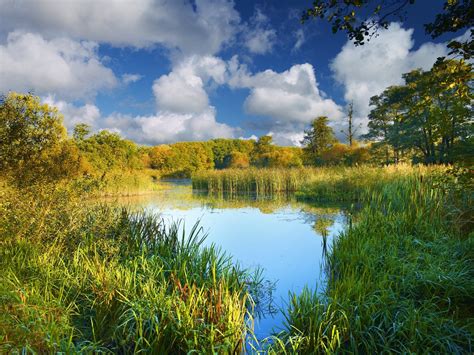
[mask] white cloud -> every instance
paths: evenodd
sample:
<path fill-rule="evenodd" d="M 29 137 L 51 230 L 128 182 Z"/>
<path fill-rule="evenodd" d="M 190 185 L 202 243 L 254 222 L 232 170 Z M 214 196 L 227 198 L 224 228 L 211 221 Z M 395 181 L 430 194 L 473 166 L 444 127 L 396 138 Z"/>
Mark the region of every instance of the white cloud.
<path fill-rule="evenodd" d="M 298 29 L 294 34 L 296 41 L 293 48 L 293 51 L 299 50 L 304 43 L 305 41 L 305 37 L 304 30 L 302 29 Z"/>
<path fill-rule="evenodd" d="M 64 123 L 70 135 L 73 131 L 73 128 L 78 124 L 83 123 L 87 124 L 94 129 L 100 128 L 100 119 L 101 115 L 100 111 L 98 107 L 92 104 L 86 104 L 82 106 L 77 106 L 73 104 L 67 102 L 63 100 L 56 100 L 54 96 L 50 95 L 42 99 L 43 102 L 55 107 L 63 114 L 64 118 Z"/>
<path fill-rule="evenodd" d="M 102 118 L 97 107 L 93 105 L 76 106 L 60 100 L 56 101 L 53 96 L 47 97 L 44 101 L 56 106 L 64 114 L 66 126 L 70 129 L 78 123 L 86 123 L 92 126 L 95 130 L 106 129 L 119 133 L 123 136 L 143 144 L 157 144 L 184 141 L 206 140 L 219 137 L 230 138 L 236 136 L 240 129 L 217 122 L 215 108 L 209 104 L 206 88 L 214 84 L 224 84 L 227 78 L 226 69 L 226 63 L 219 58 L 211 56 L 191 56 L 176 64 L 172 71 L 156 80 L 153 86 L 153 90 L 157 103 L 157 110 L 155 114 L 139 116 L 127 115 L 116 113 Z"/>
<path fill-rule="evenodd" d="M 102 64 L 97 52 L 97 44 L 93 42 L 79 42 L 64 38 L 58 38 L 48 41 L 38 34 L 26 33 L 16 31 L 9 34 L 5 45 L 0 45 L 0 91 L 6 92 L 10 90 L 21 91 L 33 90 L 37 94 L 44 95 L 54 93 L 61 97 L 74 99 L 94 96 L 98 90 L 112 88 L 117 85 L 117 80 L 113 72 Z"/>
<path fill-rule="evenodd" d="M 154 145 L 164 143 L 170 143 L 178 141 L 197 141 L 206 140 L 219 137 L 229 138 L 234 137 L 237 130 L 225 124 L 216 122 L 214 109 L 211 108 L 199 114 L 183 114 L 161 111 L 154 115 L 144 116 L 133 116 L 116 113 L 104 118 L 102 124 L 102 128 L 109 129 L 113 129 L 122 135 L 139 143 Z"/>
<path fill-rule="evenodd" d="M 133 74 L 127 73 L 122 75 L 122 82 L 126 85 L 136 82 L 143 78 L 143 76 L 139 74 Z"/>
<path fill-rule="evenodd" d="M 279 145 L 286 146 L 301 146 L 301 140 L 302 142 L 304 136 L 304 132 L 302 131 L 295 132 L 289 131 L 282 131 L 278 132 L 271 132 L 273 139 L 274 142 Z"/>
<path fill-rule="evenodd" d="M 413 29 L 403 29 L 399 24 L 394 23 L 386 30 L 380 30 L 379 36 L 362 46 L 354 46 L 350 40 L 344 45 L 341 51 L 334 59 L 330 65 L 336 80 L 343 85 L 345 93 L 344 95 L 346 102 L 354 102 L 355 113 L 358 117 L 358 122 L 362 123 L 365 130 L 366 118 L 370 110 L 369 105 L 370 97 L 380 94 L 384 89 L 391 85 L 403 84 L 402 74 L 408 72 L 413 69 L 420 68 L 427 70 L 431 67 L 438 57 L 448 54 L 444 44 L 425 43 L 416 50 L 412 50 L 414 43 L 412 39 Z"/>
<path fill-rule="evenodd" d="M 257 54 L 265 54 L 271 52 L 276 41 L 276 32 L 270 25 L 268 17 L 261 12 L 261 11 L 257 9 L 254 15 L 250 20 L 250 24 L 245 28 L 244 33 L 244 44 L 247 49 L 252 53 Z"/>
<path fill-rule="evenodd" d="M 171 73 L 161 77 L 154 82 L 153 89 L 159 109 L 163 111 L 167 111 L 177 113 L 188 113 L 199 114 L 205 112 L 209 107 L 209 101 L 205 86 L 211 81 L 217 84 L 221 84 L 225 83 L 226 63 L 219 58 L 211 56 L 192 56 L 175 65 Z"/>
<path fill-rule="evenodd" d="M 231 41 L 237 30 L 240 19 L 232 1 L 224 0 L 170 1 L 162 0 L 136 0 L 132 1 L 116 0 L 69 0 L 65 1 L 51 0 L 0 0 L 0 11 L 2 18 L 0 29 L 5 32 L 21 29 L 41 33 L 47 38 L 55 37 L 59 34 L 78 39 L 85 39 L 120 46 L 144 47 L 160 44 L 172 49 L 176 48 L 186 54 L 195 53 L 201 54 L 216 53 L 222 46 Z"/>
<path fill-rule="evenodd" d="M 249 114 L 270 117 L 266 128 L 271 129 L 278 127 L 293 131 L 301 131 L 313 118 L 323 115 L 328 116 L 330 120 L 338 120 L 343 114 L 340 107 L 332 100 L 324 97 L 319 90 L 313 66 L 307 63 L 292 66 L 289 70 L 279 73 L 269 70 L 257 73 L 253 75 L 249 73 L 245 65 L 239 65 L 235 56 L 229 63 L 229 70 L 231 74 L 229 85 L 235 88 L 250 88 L 250 93 L 245 102 L 244 107 Z"/>

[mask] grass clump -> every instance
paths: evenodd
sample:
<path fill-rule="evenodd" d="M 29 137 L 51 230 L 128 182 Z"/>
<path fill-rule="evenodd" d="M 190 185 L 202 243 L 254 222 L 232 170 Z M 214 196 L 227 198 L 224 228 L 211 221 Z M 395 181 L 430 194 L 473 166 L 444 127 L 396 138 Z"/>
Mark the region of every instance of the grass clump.
<path fill-rule="evenodd" d="M 406 353 L 471 353 L 473 349 L 473 323 L 474 283 L 472 218 L 472 188 L 469 184 L 462 187 L 458 178 L 431 170 L 430 174 L 424 174 L 426 169 L 416 170 L 409 174 L 395 174 L 389 183 L 377 187 L 365 196 L 366 206 L 359 216 L 357 224 L 345 232 L 336 240 L 328 259 L 329 281 L 325 293 L 321 295 L 308 290 L 299 295 L 293 295 L 286 313 L 287 325 L 285 331 L 268 341 L 267 351 L 277 353 L 379 353 L 383 352 Z M 455 191 L 462 192 L 463 198 Z"/>
<path fill-rule="evenodd" d="M 249 291 L 258 281 L 252 275 L 233 264 L 231 258 L 213 246 L 206 247 L 202 245 L 205 236 L 197 224 L 187 234 L 178 222 L 167 226 L 156 216 L 99 205 L 84 207 L 81 198 L 65 186 L 27 191 L 3 190 L 0 202 L 0 352 L 123 352 L 181 353 L 196 352 L 239 352 L 243 349 L 247 332 L 251 330 L 249 312 L 253 304 Z"/>

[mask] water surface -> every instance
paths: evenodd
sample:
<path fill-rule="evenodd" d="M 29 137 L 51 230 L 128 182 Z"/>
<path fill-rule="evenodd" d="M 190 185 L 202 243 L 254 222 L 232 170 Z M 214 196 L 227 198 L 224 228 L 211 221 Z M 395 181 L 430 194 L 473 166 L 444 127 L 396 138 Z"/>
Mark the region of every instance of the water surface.
<path fill-rule="evenodd" d="M 276 196 L 264 198 L 258 198 L 254 196 L 235 196 L 231 199 L 222 197 L 210 197 L 204 194 L 193 192 L 189 181 L 175 181 L 163 183 L 163 190 L 149 195 L 124 199 L 119 202 L 160 214 L 164 219 L 172 221 L 182 219 L 188 230 L 199 220 L 208 236 L 204 243 L 208 245 L 214 243 L 230 254 L 244 267 L 254 268 L 259 267 L 264 268 L 264 278 L 269 281 L 272 301 L 271 307 L 267 304 L 263 305 L 255 322 L 255 334 L 260 339 L 282 329 L 284 318 L 281 309 L 286 308 L 289 291 L 299 293 L 306 287 L 320 290 L 324 287 L 325 277 L 323 270 L 324 255 L 334 239 L 345 227 L 346 219 L 343 208 L 331 206 L 315 206 L 297 202 L 285 196 Z M 277 312 L 268 312 L 272 309 Z"/>

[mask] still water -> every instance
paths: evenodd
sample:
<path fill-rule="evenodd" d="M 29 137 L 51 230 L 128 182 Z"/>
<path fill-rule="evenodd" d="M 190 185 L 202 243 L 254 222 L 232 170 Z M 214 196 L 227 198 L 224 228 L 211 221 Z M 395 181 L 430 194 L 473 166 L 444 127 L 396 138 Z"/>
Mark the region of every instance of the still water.
<path fill-rule="evenodd" d="M 162 190 L 149 195 L 125 199 L 119 202 L 160 214 L 167 221 L 182 220 L 188 230 L 198 221 L 208 235 L 204 243 L 208 245 L 213 243 L 231 255 L 242 266 L 248 268 L 263 268 L 264 278 L 268 281 L 271 304 L 264 304 L 255 320 L 255 333 L 259 340 L 282 329 L 285 321 L 281 310 L 286 308 L 289 292 L 300 293 L 305 286 L 321 291 L 324 287 L 325 279 L 323 263 L 325 253 L 330 247 L 335 237 L 346 227 L 346 215 L 341 207 L 319 205 L 315 206 L 297 202 L 287 197 L 256 198 L 251 196 L 227 198 L 209 196 L 192 190 L 190 182 L 185 180 L 164 182 Z"/>

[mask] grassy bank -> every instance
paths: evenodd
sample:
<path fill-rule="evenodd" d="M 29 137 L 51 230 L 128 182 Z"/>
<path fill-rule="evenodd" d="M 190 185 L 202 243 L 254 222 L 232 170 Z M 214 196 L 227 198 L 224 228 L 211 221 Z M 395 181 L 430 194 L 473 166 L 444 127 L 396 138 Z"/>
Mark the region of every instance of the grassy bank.
<path fill-rule="evenodd" d="M 129 353 L 133 352 L 178 353 L 215 351 L 223 353 L 238 352 L 243 348 L 246 334 L 250 328 L 246 318 L 253 303 L 249 292 L 257 283 L 253 275 L 235 266 L 229 257 L 215 248 L 202 246 L 203 234 L 196 226 L 186 234 L 178 223 L 166 227 L 158 217 L 97 205 L 84 208 L 82 196 L 70 191 L 70 186 L 57 186 L 19 192 L 13 189 L 3 189 L 0 198 L 0 341 L 0 353 L 36 351 L 40 353 L 65 352 L 92 352 Z"/>
<path fill-rule="evenodd" d="M 473 351 L 474 257 L 474 240 L 472 230 L 472 185 L 459 182 L 464 178 L 456 178 L 442 173 L 443 169 L 414 169 L 405 174 L 395 168 L 382 170 L 390 174 L 380 181 L 380 175 L 367 172 L 365 181 L 371 176 L 366 188 L 373 191 L 366 193 L 365 187 L 359 188 L 361 176 L 355 175 L 346 188 L 355 187 L 352 197 L 365 199 L 366 206 L 360 215 L 357 224 L 338 238 L 328 259 L 329 283 L 325 294 L 319 295 L 307 290 L 298 296 L 293 295 L 287 313 L 287 330 L 274 339 L 268 351 L 278 353 L 307 353 L 342 352 L 379 353 L 383 352 L 406 353 L 469 353 Z M 315 184 L 305 188 L 306 198 L 340 196 L 332 193 L 325 195 L 325 191 L 336 192 L 341 180 L 336 178 L 325 182 L 324 189 Z M 363 171 L 354 169 L 355 174 Z"/>

